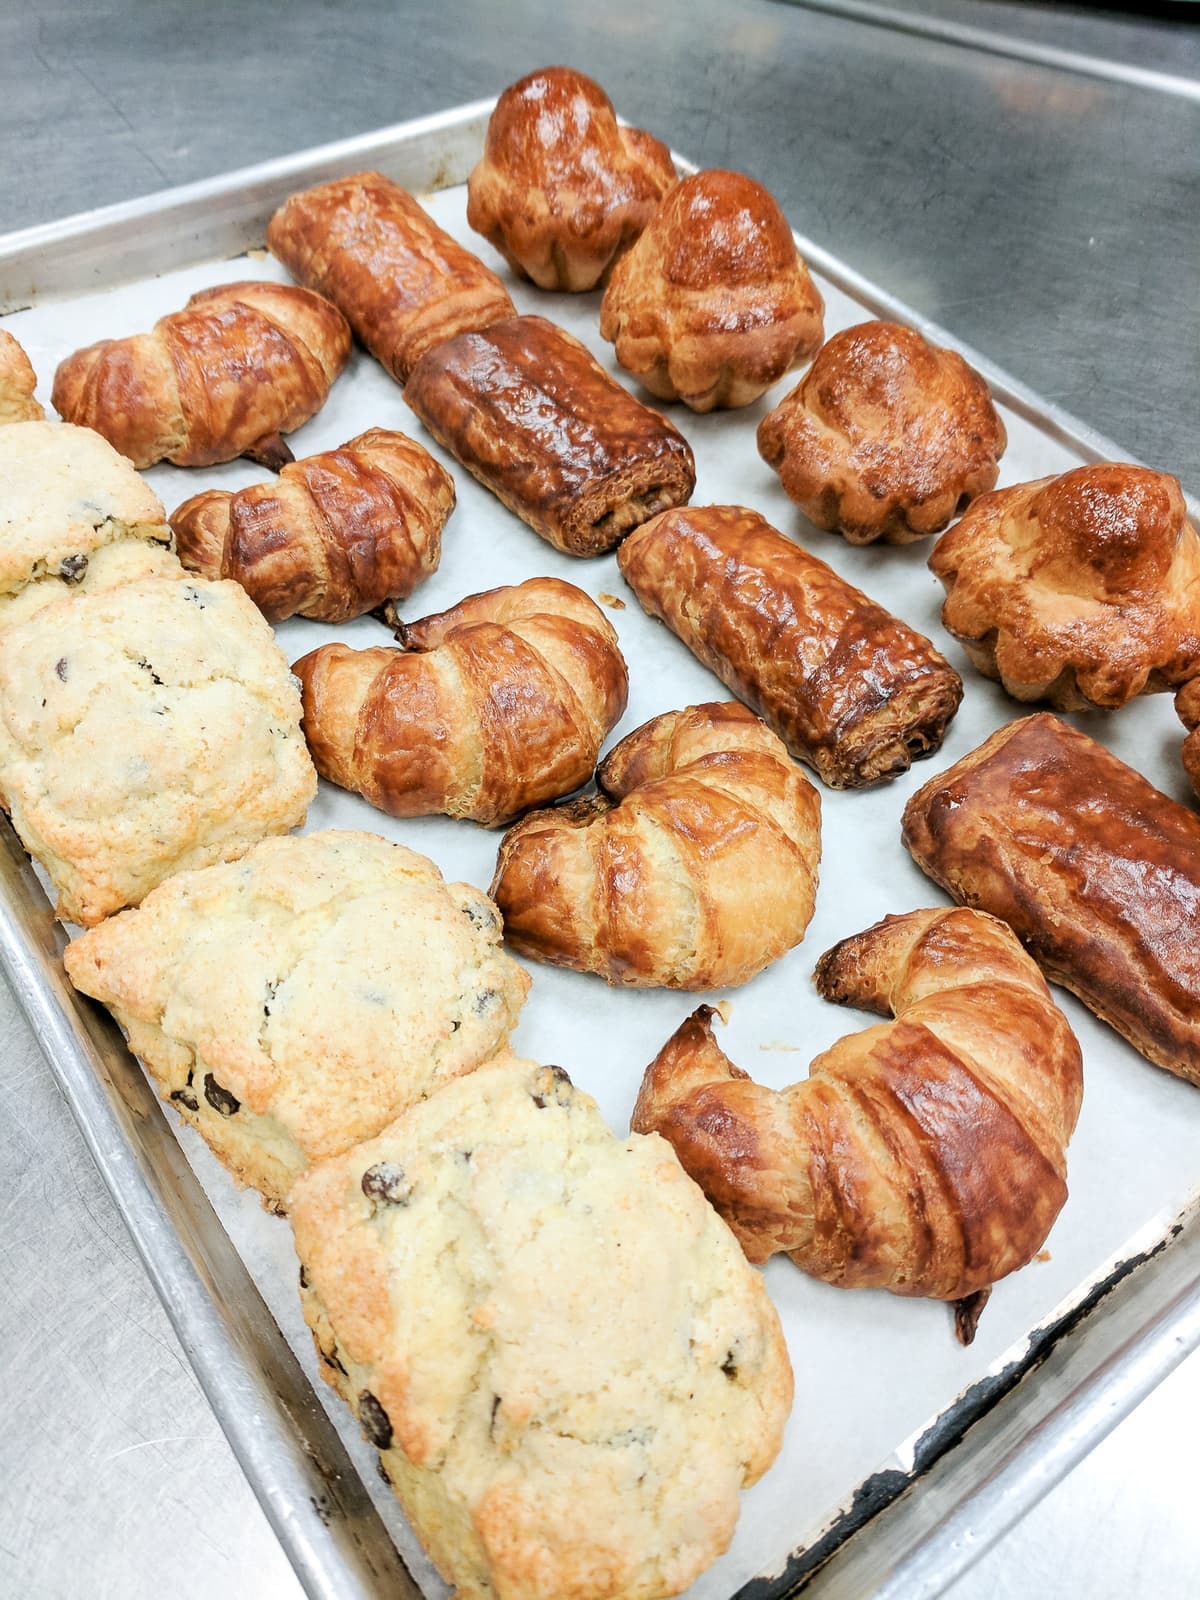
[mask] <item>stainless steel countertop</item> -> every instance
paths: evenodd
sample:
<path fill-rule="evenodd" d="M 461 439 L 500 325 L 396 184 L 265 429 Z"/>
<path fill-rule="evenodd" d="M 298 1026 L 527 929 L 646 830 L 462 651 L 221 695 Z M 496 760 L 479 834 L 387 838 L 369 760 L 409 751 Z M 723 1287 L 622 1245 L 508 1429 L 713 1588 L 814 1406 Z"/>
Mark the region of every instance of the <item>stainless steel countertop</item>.
<path fill-rule="evenodd" d="M 529 67 L 563 59 L 599 77 L 623 111 L 705 164 L 741 167 L 766 181 L 802 229 L 1149 462 L 1200 488 L 1196 267 L 1200 256 L 1200 108 L 1195 101 L 1012 61 L 769 0 L 611 0 L 602 8 L 469 4 L 191 3 L 169 0 L 32 8 L 8 0 L 0 14 L 0 232 L 494 93 Z M 0 1444 L 0 1592 L 39 1600 L 64 1594 L 292 1597 L 299 1591 L 211 1415 L 37 1049 L 6 991 L 0 991 L 0 1171 L 6 1224 L 0 1237 L 0 1346 L 6 1401 Z M 1192 1359 L 953 1590 L 956 1600 L 1049 1594 L 1068 1600 L 1192 1596 L 1200 1557 L 1182 1441 L 1200 1406 L 1200 1357 Z M 905 7 L 1192 76 L 1200 75 L 1197 32 L 1056 8 L 905 0 Z"/>

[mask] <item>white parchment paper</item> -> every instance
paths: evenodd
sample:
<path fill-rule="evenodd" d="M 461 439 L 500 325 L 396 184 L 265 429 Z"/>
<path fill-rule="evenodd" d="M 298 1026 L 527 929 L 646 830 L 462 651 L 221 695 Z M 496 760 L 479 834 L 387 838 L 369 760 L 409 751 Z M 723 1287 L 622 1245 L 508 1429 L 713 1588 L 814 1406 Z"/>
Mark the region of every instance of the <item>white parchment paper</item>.
<path fill-rule="evenodd" d="M 910 1466 L 915 1439 L 972 1383 L 1020 1356 L 1030 1332 L 1073 1302 L 1133 1245 L 1150 1243 L 1191 1197 L 1200 1176 L 1200 1091 L 1152 1067 L 1068 995 L 1055 992 L 1084 1046 L 1086 1098 L 1069 1157 L 1070 1198 L 1047 1243 L 1048 1255 L 997 1286 L 971 1349 L 957 1346 L 946 1306 L 869 1291 L 844 1292 L 810 1280 L 781 1257 L 766 1267 L 766 1283 L 782 1315 L 796 1376 L 796 1400 L 782 1455 L 765 1479 L 746 1494 L 732 1549 L 688 1591 L 694 1600 L 720 1600 L 815 1536 L 874 1469 Z M 693 504 L 744 502 L 931 638 L 962 672 L 967 692 L 942 751 L 899 780 L 865 793 L 823 791 L 823 855 L 816 913 L 804 944 L 741 989 L 717 997 L 732 1001 L 720 1044 L 753 1077 L 779 1088 L 804 1076 L 811 1056 L 869 1019 L 819 1001 L 809 979 L 817 957 L 833 943 L 887 914 L 945 902 L 900 844 L 900 815 L 910 793 L 1023 709 L 977 675 L 938 622 L 942 590 L 924 566 L 929 546 L 856 549 L 806 523 L 755 451 L 758 419 L 796 382 L 795 374 L 752 408 L 703 417 L 667 408 L 695 450 L 698 478 Z M 406 603 L 410 619 L 440 610 L 472 592 L 540 574 L 560 575 L 595 597 L 619 596 L 626 609 L 609 611 L 630 668 L 630 703 L 610 743 L 659 712 L 728 694 L 665 628 L 644 616 L 611 555 L 586 562 L 559 554 L 507 511 L 429 439 L 382 368 L 358 349 L 323 410 L 290 440 L 297 457 L 334 447 L 371 425 L 396 428 L 422 439 L 454 474 L 459 504 L 446 529 L 441 569 Z M 513 1046 L 523 1054 L 564 1065 L 623 1134 L 644 1067 L 702 996 L 609 989 L 596 979 L 529 964 L 535 982 Z M 375 1457 L 341 1403 L 320 1381 L 295 1291 L 296 1267 L 289 1228 L 234 1185 L 193 1133 L 179 1124 L 183 1147 L 280 1326 L 323 1398 L 416 1577 L 431 1596 L 445 1593 L 375 1471 Z M 248 277 L 288 280 L 269 255 L 251 256 L 179 271 L 129 287 L 29 309 L 3 321 L 32 357 L 46 405 L 56 364 L 81 345 L 146 329 L 201 287 Z M 394 821 L 324 782 L 307 826 L 373 829 L 432 856 L 446 876 L 488 888 L 499 835 L 445 818 Z M 1178 757 L 1182 731 L 1167 696 L 1144 698 L 1119 713 L 1072 718 L 1178 800 L 1191 799 Z M 622 376 L 598 331 L 600 296 L 546 295 L 516 281 L 466 223 L 464 188 L 425 200 L 437 220 L 503 273 L 519 310 L 545 313 L 585 341 L 610 372 Z M 1002 487 L 1078 464 L 1059 442 L 1008 412 L 1009 447 L 1000 472 Z M 205 470 L 158 467 L 147 474 L 169 511 L 203 487 L 238 488 L 268 476 L 248 461 Z M 276 631 L 290 660 L 334 636 L 361 646 L 389 641 L 382 624 L 364 618 L 341 629 L 292 620 Z M 865 319 L 863 308 L 822 280 L 829 333 Z"/>

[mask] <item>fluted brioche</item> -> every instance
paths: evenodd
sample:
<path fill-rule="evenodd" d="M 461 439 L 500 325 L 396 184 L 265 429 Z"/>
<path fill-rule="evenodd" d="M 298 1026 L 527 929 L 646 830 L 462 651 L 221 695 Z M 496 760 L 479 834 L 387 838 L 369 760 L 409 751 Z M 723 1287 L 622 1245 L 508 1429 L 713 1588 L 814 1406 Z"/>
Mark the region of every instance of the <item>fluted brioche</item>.
<path fill-rule="evenodd" d="M 313 1170 L 295 1186 L 291 1215 L 301 1269 L 301 1297 L 327 1380 L 350 1402 L 414 1528 L 460 1600 L 648 1600 L 681 1592 L 727 1547 L 738 1516 L 740 1488 L 757 1480 L 777 1455 L 792 1395 L 791 1373 L 775 1309 L 732 1237 L 660 1139 L 613 1136 L 591 1101 L 559 1070 L 506 1056 L 442 1090 L 370 1142 Z"/>
<path fill-rule="evenodd" d="M 741 705 L 711 703 L 656 717 L 619 742 L 597 771 L 601 793 L 523 819 L 503 838 L 491 891 L 504 917 L 507 941 L 518 952 L 549 963 L 594 973 L 611 984 L 707 989 L 743 983 L 801 940 L 812 916 L 820 850 L 820 796 L 767 727 Z"/>
<path fill-rule="evenodd" d="M 1200 538 L 1189 520 L 1177 479 L 1127 463 L 1078 467 L 1062 474 L 990 493 L 977 501 L 935 547 L 928 564 L 947 590 L 941 618 L 948 631 L 961 641 L 976 667 L 1020 701 L 1049 701 L 1063 711 L 1118 707 L 1140 694 L 1173 687 L 1200 670 Z"/>
<path fill-rule="evenodd" d="M 64 359 L 55 374 L 51 401 L 65 420 L 95 429 L 140 469 L 165 458 L 180 466 L 207 466 L 245 455 L 275 469 L 293 458 L 281 435 L 300 427 L 319 410 L 350 355 L 350 330 L 340 312 L 320 296 L 293 286 L 247 281 L 205 289 L 191 296 L 184 309 L 159 319 L 150 333 L 96 343 Z"/>
<path fill-rule="evenodd" d="M 357 651 L 339 643 L 323 645 L 294 664 L 302 684 L 305 732 L 318 772 L 393 815 L 410 816 L 441 812 L 494 827 L 531 806 L 570 792 L 589 779 L 601 744 L 626 707 L 627 673 L 614 628 L 588 595 L 559 579 L 540 578 L 474 595 L 442 613 L 398 627 L 399 648 L 379 647 Z"/>
<path fill-rule="evenodd" d="M 592 79 L 567 67 L 549 67 L 527 75 L 504 91 L 490 117 L 483 156 L 468 179 L 468 223 L 502 254 L 513 270 L 545 289 L 585 291 L 598 285 L 619 255 L 637 238 L 676 179 L 669 149 L 644 130 L 620 126 L 608 95 Z"/>
<path fill-rule="evenodd" d="M 0 425 L 44 418 L 43 406 L 34 398 L 36 376 L 26 353 L 14 336 L 0 327 Z"/>
<path fill-rule="evenodd" d="M 207 578 L 231 578 L 240 583 L 270 622 L 298 614 L 324 622 L 342 622 L 370 611 L 387 599 L 402 599 L 439 566 L 442 530 L 456 502 L 453 479 L 420 444 L 401 433 L 373 428 L 336 449 L 285 466 L 276 481 L 232 492 L 208 489 L 179 506 L 171 518 L 183 564 Z"/>
<path fill-rule="evenodd" d="M 166 1098 L 196 1127 L 236 1178 L 282 1209 L 295 1178 L 311 1164 L 374 1136 L 411 1105 L 491 1057 L 506 1044 L 530 983 L 524 971 L 501 949 L 501 919 L 485 895 L 465 883 L 446 884 L 432 862 L 399 845 L 367 833 L 333 831 L 265 840 L 235 863 L 177 874 L 146 897 L 140 908 L 109 919 L 68 946 L 64 962 L 74 985 L 112 1009 Z"/>
<path fill-rule="evenodd" d="M 817 527 L 840 533 L 851 543 L 907 543 L 940 531 L 977 495 L 994 487 L 1008 437 L 983 379 L 955 351 L 933 346 L 912 328 L 874 320 L 837 333 L 825 343 L 804 380 L 758 425 L 758 449 L 764 460 L 779 473 L 784 490 Z"/>
<path fill-rule="evenodd" d="M 300 732 L 300 695 L 267 625 L 237 584 L 150 578 L 59 600 L 0 633 L 0 793 L 24 845 L 45 868 L 58 895 L 58 915 L 89 927 L 125 905 L 134 904 L 171 873 L 237 857 L 260 839 L 302 823 L 317 781 Z"/>
<path fill-rule="evenodd" d="M 439 342 L 514 314 L 512 302 L 498 276 L 436 224 L 409 192 L 377 171 L 349 175 L 292 195 L 272 217 L 267 230 L 267 246 L 302 283 L 324 295 L 338 307 L 363 345 L 401 385 L 421 355 Z"/>
<path fill-rule="evenodd" d="M 615 343 L 618 362 L 658 398 L 682 401 L 697 412 L 748 405 L 789 371 L 813 357 L 823 338 L 823 300 L 811 279 L 780 208 L 765 188 L 743 174 L 711 169 L 682 179 L 667 196 L 636 243 L 616 263 L 601 305 L 601 335 Z"/>
<path fill-rule="evenodd" d="M 807 1079 L 780 1092 L 755 1084 L 722 1053 L 712 1033 L 710 1007 L 701 1007 L 675 1034 L 647 1071 L 631 1126 L 662 1133 L 736 1234 L 752 1261 L 784 1249 L 807 1272 L 843 1287 L 882 1287 L 898 1293 L 959 1301 L 1027 1263 L 1041 1246 L 1066 1197 L 1066 1145 L 1074 1128 L 1082 1095 L 1081 1051 L 1036 966 L 1005 925 L 976 911 L 950 908 L 892 916 L 828 951 L 817 967 L 816 984 L 824 998 L 893 1016 L 895 1020 L 845 1037 L 815 1059 Z"/>

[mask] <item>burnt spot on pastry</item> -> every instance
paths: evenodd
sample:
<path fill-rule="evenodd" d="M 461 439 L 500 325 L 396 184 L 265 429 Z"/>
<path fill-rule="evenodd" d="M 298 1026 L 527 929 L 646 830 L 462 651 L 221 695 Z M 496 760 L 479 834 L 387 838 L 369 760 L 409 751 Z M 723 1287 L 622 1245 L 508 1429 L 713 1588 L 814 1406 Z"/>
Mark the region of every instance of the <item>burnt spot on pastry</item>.
<path fill-rule="evenodd" d="M 738 1376 L 738 1367 L 735 1348 L 730 1348 L 721 1364 L 720 1370 L 731 1381 L 736 1381 Z"/>
<path fill-rule="evenodd" d="M 362 1193 L 374 1202 L 395 1206 L 405 1206 L 410 1203 L 414 1187 L 407 1177 L 403 1168 L 399 1163 L 382 1161 L 367 1169 L 361 1180 Z"/>
<path fill-rule="evenodd" d="M 73 585 L 80 583 L 84 578 L 89 564 L 87 554 L 79 553 L 64 558 L 59 565 L 59 576 L 67 583 Z"/>
<path fill-rule="evenodd" d="M 360 1394 L 358 1401 L 358 1416 L 364 1432 L 369 1441 L 378 1449 L 383 1450 L 389 1449 L 393 1442 L 393 1431 L 391 1422 L 385 1409 L 376 1397 L 367 1389 Z"/>
<path fill-rule="evenodd" d="M 235 1115 L 241 1109 L 241 1102 L 230 1091 L 219 1084 L 211 1073 L 205 1073 L 204 1090 L 205 1098 L 212 1108 L 221 1115 L 227 1117 Z"/>

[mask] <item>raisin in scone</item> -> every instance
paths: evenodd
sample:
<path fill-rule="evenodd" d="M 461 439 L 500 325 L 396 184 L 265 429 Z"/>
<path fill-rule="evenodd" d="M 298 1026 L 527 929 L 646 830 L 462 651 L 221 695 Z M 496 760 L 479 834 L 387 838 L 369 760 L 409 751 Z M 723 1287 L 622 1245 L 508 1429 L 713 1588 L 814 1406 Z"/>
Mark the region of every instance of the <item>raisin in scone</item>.
<path fill-rule="evenodd" d="M 64 961 L 74 985 L 112 1009 L 164 1094 L 197 1129 L 239 1181 L 257 1187 L 270 1204 L 282 1209 L 292 1182 L 311 1162 L 349 1150 L 446 1082 L 471 1071 L 506 1045 L 529 986 L 528 974 L 502 949 L 499 913 L 482 892 L 464 883 L 446 884 L 432 861 L 369 833 L 329 831 L 265 840 L 237 862 L 176 875 L 151 893 L 139 908 L 114 917 L 69 945 Z"/>
<path fill-rule="evenodd" d="M 299 689 L 265 621 L 237 583 L 149 579 L 57 601 L 0 634 L 0 798 L 27 850 L 44 866 L 58 895 L 58 915 L 89 927 L 133 903 L 174 872 L 235 858 L 264 836 L 281 833 L 302 822 L 317 781 L 300 729 Z"/>
<path fill-rule="evenodd" d="M 6 626 L 78 588 L 99 588 L 137 576 L 183 576 L 173 552 L 173 535 L 160 500 L 125 458 L 90 428 L 26 420 L 0 429 L 0 626 Z M 120 549 L 116 564 L 108 559 Z"/>
<path fill-rule="evenodd" d="M 305 1311 L 328 1379 L 352 1405 L 412 1523 L 439 1569 L 464 1600 L 640 1600 L 677 1594 L 727 1548 L 738 1516 L 740 1489 L 760 1477 L 777 1455 L 792 1396 L 791 1372 L 778 1320 L 758 1275 L 663 1141 L 652 1135 L 618 1139 L 564 1072 L 505 1054 L 407 1113 L 377 1138 L 316 1168 L 296 1183 L 291 1206 Z"/>

